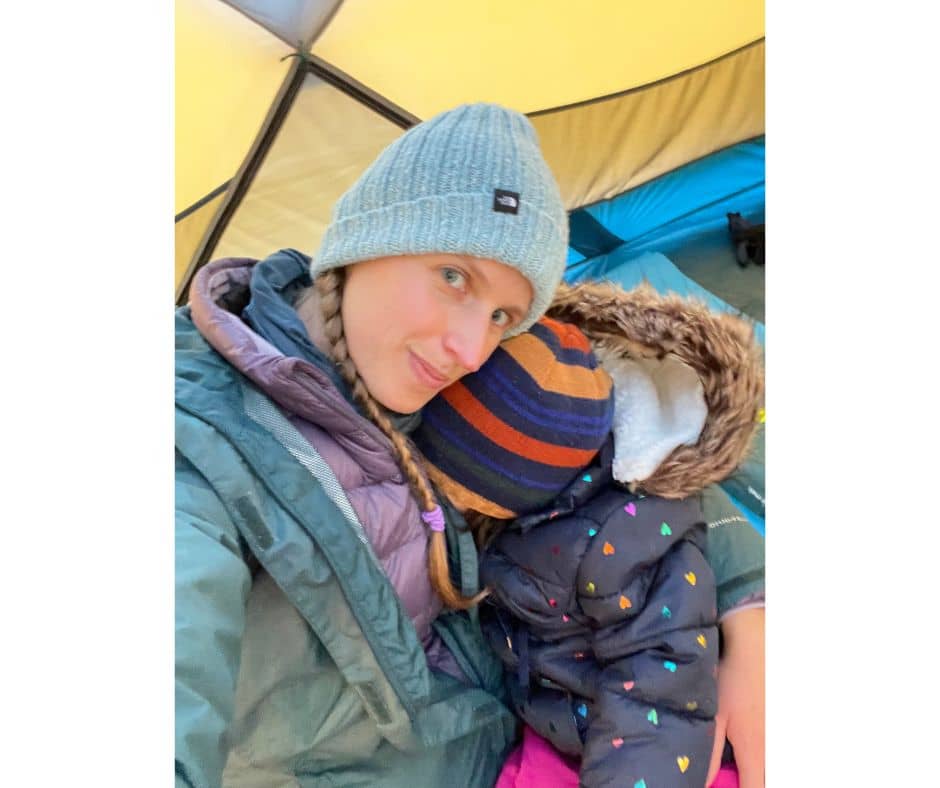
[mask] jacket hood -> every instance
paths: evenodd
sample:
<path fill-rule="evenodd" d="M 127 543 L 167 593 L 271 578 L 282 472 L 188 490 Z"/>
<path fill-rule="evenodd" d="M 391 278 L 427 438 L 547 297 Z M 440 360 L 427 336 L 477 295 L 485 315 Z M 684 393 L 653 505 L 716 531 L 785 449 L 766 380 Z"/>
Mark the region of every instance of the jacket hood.
<path fill-rule="evenodd" d="M 662 296 L 645 283 L 627 292 L 615 284 L 590 282 L 574 285 L 561 284 L 547 315 L 576 325 L 588 336 L 607 371 L 622 359 L 646 365 L 657 361 L 675 368 L 678 361 L 693 371 L 701 385 L 701 396 L 704 400 L 703 420 L 688 435 L 688 440 L 667 448 L 664 459 L 630 486 L 666 498 L 683 498 L 727 477 L 746 459 L 758 425 L 758 413 L 763 404 L 764 374 L 762 355 L 751 321 L 733 314 L 712 312 L 704 303 L 674 295 Z M 688 397 L 679 411 L 690 408 Z"/>
<path fill-rule="evenodd" d="M 191 288 L 189 305 L 193 323 L 205 340 L 233 367 L 250 380 L 286 411 L 328 431 L 344 449 L 354 454 L 360 466 L 373 478 L 400 478 L 400 472 L 391 452 L 391 443 L 378 427 L 360 414 L 339 388 L 328 361 L 317 363 L 323 355 L 311 343 L 309 351 L 303 351 L 282 332 L 276 338 L 282 343 L 288 343 L 293 351 L 304 352 L 305 358 L 287 355 L 245 323 L 251 302 L 259 266 L 269 263 L 268 268 L 281 268 L 285 282 L 292 281 L 294 267 L 305 262 L 299 255 L 281 252 L 261 263 L 247 258 L 229 258 L 211 262 L 198 272 Z M 289 309 L 297 336 L 305 335 L 305 329 L 299 318 Z M 271 266 L 272 261 L 283 265 Z"/>

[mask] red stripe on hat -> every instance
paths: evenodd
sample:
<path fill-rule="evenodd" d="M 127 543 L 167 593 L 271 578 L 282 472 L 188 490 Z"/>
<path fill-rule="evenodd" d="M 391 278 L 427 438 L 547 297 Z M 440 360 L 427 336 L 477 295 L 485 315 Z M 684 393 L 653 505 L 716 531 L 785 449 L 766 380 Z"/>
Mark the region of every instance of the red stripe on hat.
<path fill-rule="evenodd" d="M 571 348 L 583 351 L 588 353 L 592 351 L 592 347 L 583 333 L 573 325 L 560 322 L 550 318 L 544 317 L 539 321 L 547 328 L 550 329 L 555 336 L 559 339 L 560 343 L 563 348 Z"/>
<path fill-rule="evenodd" d="M 458 381 L 442 391 L 440 395 L 476 430 L 497 445 L 506 450 L 530 460 L 546 465 L 568 468 L 583 468 L 597 455 L 597 449 L 589 450 L 566 447 L 548 443 L 525 435 L 504 422 L 487 409 L 462 383 Z"/>

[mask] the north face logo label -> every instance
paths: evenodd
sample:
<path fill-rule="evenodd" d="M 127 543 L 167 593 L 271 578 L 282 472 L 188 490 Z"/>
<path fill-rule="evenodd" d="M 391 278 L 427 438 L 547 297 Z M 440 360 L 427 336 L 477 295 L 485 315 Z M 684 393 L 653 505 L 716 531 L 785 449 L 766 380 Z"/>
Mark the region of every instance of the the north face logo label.
<path fill-rule="evenodd" d="M 499 189 L 495 189 L 494 196 L 493 210 L 497 212 L 516 214 L 518 213 L 520 195 L 517 193 Z"/>

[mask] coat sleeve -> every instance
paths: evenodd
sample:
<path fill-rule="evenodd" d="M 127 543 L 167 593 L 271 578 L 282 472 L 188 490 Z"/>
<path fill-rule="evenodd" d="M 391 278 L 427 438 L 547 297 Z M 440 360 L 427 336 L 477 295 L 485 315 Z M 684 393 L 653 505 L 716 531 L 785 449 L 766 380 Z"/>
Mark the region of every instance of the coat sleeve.
<path fill-rule="evenodd" d="M 224 736 L 232 717 L 247 599 L 251 583 L 251 573 L 242 556 L 236 529 L 218 497 L 203 477 L 177 453 L 176 477 L 175 588 L 175 652 L 176 788 L 214 788 L 220 785 L 226 754 Z"/>
<path fill-rule="evenodd" d="M 714 573 L 717 587 L 717 605 L 719 619 L 741 604 L 754 599 L 764 600 L 764 539 L 731 501 L 727 493 L 718 485 L 711 485 L 702 492 L 701 504 L 708 531 L 706 546 L 706 557 Z"/>

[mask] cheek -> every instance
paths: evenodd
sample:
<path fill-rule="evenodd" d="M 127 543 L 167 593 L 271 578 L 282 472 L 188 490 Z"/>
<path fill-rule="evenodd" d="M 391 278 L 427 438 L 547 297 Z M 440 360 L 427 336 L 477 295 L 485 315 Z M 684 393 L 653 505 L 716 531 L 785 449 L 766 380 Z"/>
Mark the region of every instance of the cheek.
<path fill-rule="evenodd" d="M 446 307 L 432 289 L 410 286 L 384 289 L 380 294 L 377 290 L 350 288 L 343 302 L 343 320 L 348 349 L 359 374 L 372 396 L 387 408 L 399 412 L 413 412 L 423 407 L 433 394 L 415 382 L 408 357 L 408 347 L 423 349 L 442 340 L 447 321 Z"/>
<path fill-rule="evenodd" d="M 424 333 L 436 322 L 435 315 L 443 311 L 440 302 L 428 288 L 411 287 L 404 288 L 388 299 L 387 314 L 389 325 L 395 326 L 400 334 Z"/>
<path fill-rule="evenodd" d="M 401 288 L 395 292 L 386 292 L 378 302 L 370 304 L 371 308 L 366 310 L 370 317 L 368 321 L 368 330 L 373 349 L 383 348 L 387 352 L 402 348 L 410 342 L 426 339 L 436 334 L 443 335 L 446 324 L 446 310 L 432 292 L 425 288 Z"/>

